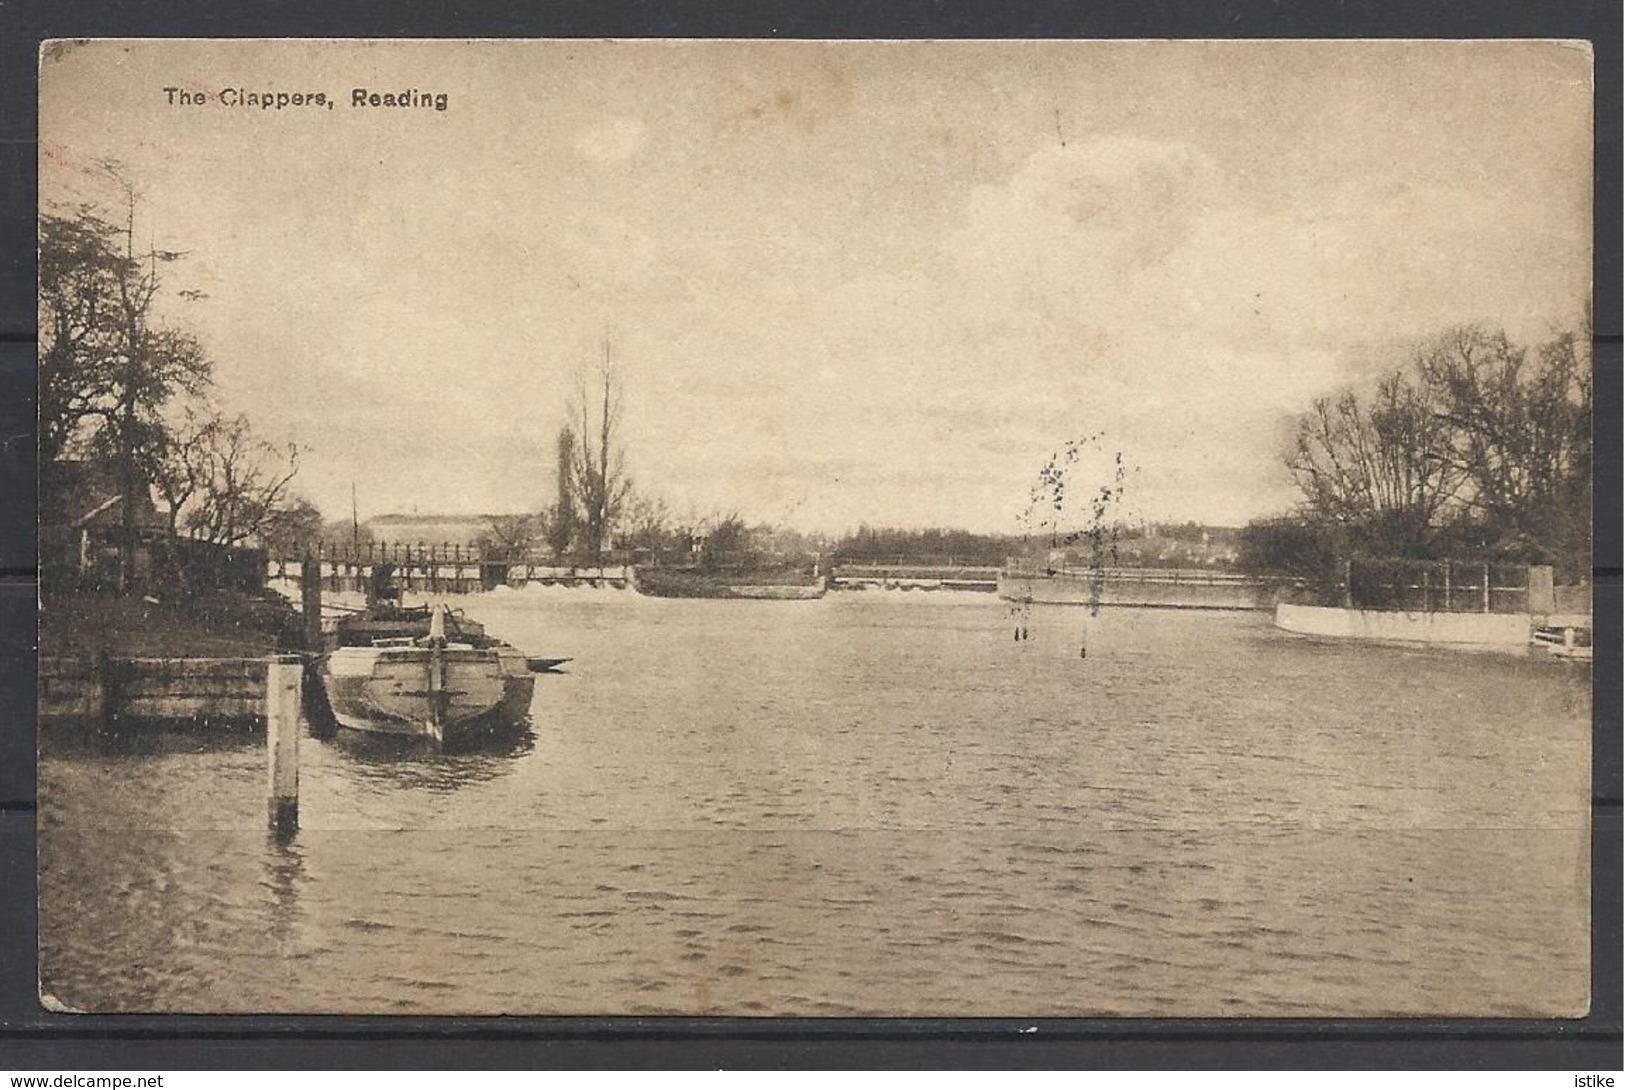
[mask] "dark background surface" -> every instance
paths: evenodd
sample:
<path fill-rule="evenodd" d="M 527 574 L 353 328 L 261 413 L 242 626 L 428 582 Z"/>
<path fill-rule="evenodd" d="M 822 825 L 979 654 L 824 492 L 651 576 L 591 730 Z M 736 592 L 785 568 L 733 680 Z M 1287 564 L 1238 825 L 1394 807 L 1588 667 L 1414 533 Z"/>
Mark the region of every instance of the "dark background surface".
<path fill-rule="evenodd" d="M 1483 0 L 1356 0 L 1288 3 L 1283 0 L 1114 0 L 1087 6 L 1037 3 L 898 3 L 860 8 L 845 2 L 670 4 L 616 0 L 484 4 L 309 0 L 269 4 L 240 0 L 54 2 L 0 3 L 0 1069 L 377 1068 L 830 1068 L 1366 1068 L 1619 1070 L 1621 1066 L 1620 555 L 1621 508 L 1620 151 L 1621 5 L 1615 0 Z M 53 1015 L 40 1009 L 35 993 L 34 722 L 34 240 L 36 205 L 36 51 L 42 38 L 123 37 L 323 37 L 1162 38 L 1588 38 L 1596 50 L 1596 618 L 1593 891 L 1593 1011 L 1573 1021 L 1415 1020 L 1411 1021 L 895 1020 L 229 1018 Z"/>

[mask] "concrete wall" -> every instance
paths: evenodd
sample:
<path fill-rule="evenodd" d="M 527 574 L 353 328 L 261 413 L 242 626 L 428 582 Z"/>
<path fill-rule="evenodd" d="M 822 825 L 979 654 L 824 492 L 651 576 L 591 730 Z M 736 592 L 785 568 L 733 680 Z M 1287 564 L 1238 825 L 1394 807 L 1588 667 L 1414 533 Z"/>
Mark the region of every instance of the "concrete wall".
<path fill-rule="evenodd" d="M 40 720 L 72 719 L 93 722 L 125 720 L 190 723 L 256 721 L 264 717 L 267 665 L 265 659 L 111 659 L 101 660 L 51 657 L 40 659 L 38 708 Z"/>
<path fill-rule="evenodd" d="M 1263 588 L 1251 583 L 1227 577 L 1204 581 L 1164 578 L 1159 572 L 1149 571 L 1141 578 L 1118 575 L 1107 576 L 1100 590 L 1099 601 L 1102 606 L 1237 610 L 1268 609 Z M 1048 576 L 1001 573 L 997 581 L 1000 598 L 1021 603 L 1086 605 L 1092 603 L 1094 592 L 1091 578 L 1068 574 Z"/>
<path fill-rule="evenodd" d="M 1409 613 L 1394 611 L 1353 610 L 1286 604 L 1277 605 L 1275 625 L 1287 631 L 1315 636 L 1397 642 L 1417 642 L 1433 644 L 1515 648 L 1527 647 L 1532 635 L 1529 615 L 1484 613 Z"/>
<path fill-rule="evenodd" d="M 39 659 L 37 704 L 39 719 L 77 719 L 100 723 L 106 714 L 105 663 L 92 658 L 51 657 Z"/>

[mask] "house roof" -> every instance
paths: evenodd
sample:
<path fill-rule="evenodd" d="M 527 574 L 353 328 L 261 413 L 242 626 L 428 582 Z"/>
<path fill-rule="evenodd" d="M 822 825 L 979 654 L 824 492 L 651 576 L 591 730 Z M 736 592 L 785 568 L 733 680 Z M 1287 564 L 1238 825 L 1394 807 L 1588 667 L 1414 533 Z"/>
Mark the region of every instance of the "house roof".
<path fill-rule="evenodd" d="M 62 522 L 77 528 L 118 524 L 122 517 L 121 501 L 124 494 L 114 468 L 105 462 L 85 460 L 65 460 L 52 467 L 49 487 L 53 493 L 50 508 Z M 138 526 L 153 527 L 165 525 L 165 521 L 149 494 L 138 494 L 136 521 Z"/>

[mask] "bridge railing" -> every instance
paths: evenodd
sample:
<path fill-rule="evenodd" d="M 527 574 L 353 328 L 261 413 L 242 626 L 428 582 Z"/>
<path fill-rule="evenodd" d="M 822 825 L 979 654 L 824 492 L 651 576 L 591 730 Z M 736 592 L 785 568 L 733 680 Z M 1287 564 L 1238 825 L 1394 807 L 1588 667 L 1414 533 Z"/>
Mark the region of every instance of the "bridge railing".
<path fill-rule="evenodd" d="M 372 541 L 355 543 L 328 541 L 286 545 L 270 550 L 268 558 L 272 565 L 296 565 L 307 557 L 327 565 L 363 567 L 386 563 L 398 566 L 504 564 L 543 567 L 619 567 L 633 562 L 632 551 L 623 549 L 607 550 L 599 560 L 589 563 L 581 556 L 561 556 L 544 548 L 491 548 L 455 542 L 427 542 L 421 541 Z"/>
<path fill-rule="evenodd" d="M 830 570 L 833 579 L 880 580 L 995 580 L 1000 570 L 998 566 L 976 566 L 864 564 L 837 564 Z"/>
<path fill-rule="evenodd" d="M 454 543 L 368 541 L 354 544 L 329 541 L 287 546 L 272 551 L 270 559 L 275 563 L 297 563 L 308 557 L 326 564 L 361 566 L 386 563 L 399 565 L 408 564 L 451 563 L 474 564 L 514 559 L 511 553 L 499 555 L 476 546 Z M 517 558 L 522 562 L 525 557 L 521 553 Z"/>
<path fill-rule="evenodd" d="M 1003 574 L 1015 576 L 1056 578 L 1066 580 L 1088 580 L 1101 579 L 1107 582 L 1119 583 L 1215 586 L 1254 586 L 1260 581 L 1254 576 L 1227 570 L 1149 567 L 1056 565 L 1030 558 L 1012 558 L 1007 561 Z"/>
<path fill-rule="evenodd" d="M 1342 591 L 1353 608 L 1413 612 L 1528 613 L 1530 605 L 1530 567 L 1526 565 L 1447 560 L 1441 561 L 1384 560 L 1362 558 L 1345 563 Z"/>

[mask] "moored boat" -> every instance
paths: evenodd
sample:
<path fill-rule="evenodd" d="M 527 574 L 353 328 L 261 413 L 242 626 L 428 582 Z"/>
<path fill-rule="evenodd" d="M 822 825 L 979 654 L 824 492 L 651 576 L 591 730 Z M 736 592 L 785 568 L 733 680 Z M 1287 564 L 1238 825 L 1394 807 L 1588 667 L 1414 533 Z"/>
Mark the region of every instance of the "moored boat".
<path fill-rule="evenodd" d="M 812 600 L 824 597 L 828 583 L 815 568 L 810 576 L 804 573 L 706 572 L 691 568 L 636 567 L 633 571 L 633 586 L 640 593 L 651 597 L 778 600 Z"/>
<path fill-rule="evenodd" d="M 1557 658 L 1588 662 L 1594 661 L 1593 632 L 1590 615 L 1568 617 L 1548 617 L 1538 620 L 1531 633 L 1531 643 L 1536 646 L 1544 646 L 1550 655 Z"/>
<path fill-rule="evenodd" d="M 332 648 L 318 663 L 318 674 L 334 719 L 341 726 L 365 732 L 421 737 L 441 745 L 451 736 L 520 723 L 530 708 L 536 671 L 550 670 L 565 660 L 530 658 L 507 643 L 487 636 L 482 627 L 439 606 L 419 609 L 381 608 L 338 621 L 331 636 Z"/>

